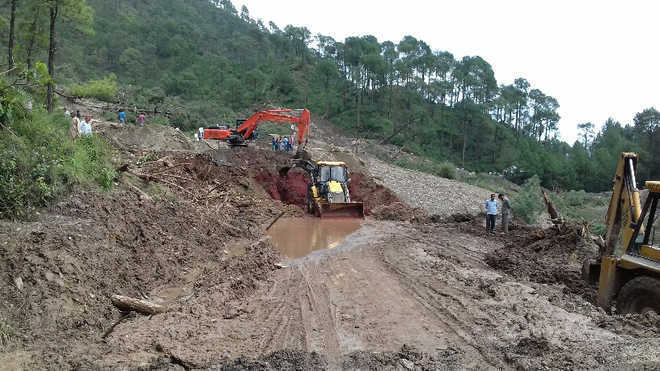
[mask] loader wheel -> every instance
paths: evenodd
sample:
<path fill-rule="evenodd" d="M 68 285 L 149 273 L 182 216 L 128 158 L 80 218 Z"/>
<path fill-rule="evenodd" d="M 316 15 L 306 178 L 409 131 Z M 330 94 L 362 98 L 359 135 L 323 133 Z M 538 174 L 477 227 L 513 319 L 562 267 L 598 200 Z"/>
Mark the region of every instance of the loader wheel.
<path fill-rule="evenodd" d="M 617 299 L 617 311 L 622 314 L 633 313 L 645 313 L 650 311 L 654 311 L 660 315 L 660 280 L 646 276 L 640 276 L 629 281 L 620 289 Z"/>

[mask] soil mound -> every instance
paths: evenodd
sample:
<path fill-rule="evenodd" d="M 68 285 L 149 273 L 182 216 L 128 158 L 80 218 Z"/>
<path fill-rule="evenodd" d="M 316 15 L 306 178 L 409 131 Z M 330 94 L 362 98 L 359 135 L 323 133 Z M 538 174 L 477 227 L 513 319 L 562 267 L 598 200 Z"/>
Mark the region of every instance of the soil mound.
<path fill-rule="evenodd" d="M 208 150 L 207 146 L 201 142 L 195 142 L 186 136 L 180 131 L 173 127 L 161 125 L 147 125 L 143 127 L 137 127 L 131 124 L 126 124 L 123 128 L 116 123 L 101 121 L 94 121 L 93 126 L 94 130 L 111 143 L 118 149 L 125 151 L 145 150 L 156 151 L 203 151 Z"/>
<path fill-rule="evenodd" d="M 531 281 L 546 284 L 564 284 L 568 292 L 582 296 L 594 305 L 596 301 L 596 290 L 581 279 L 581 267 L 584 260 L 596 257 L 596 251 L 591 244 L 585 237 L 585 230 L 581 225 L 558 228 L 553 227 L 543 230 L 530 231 L 526 233 L 515 233 L 504 247 L 486 255 L 486 263 L 494 268 L 517 278 L 527 279 Z"/>
<path fill-rule="evenodd" d="M 30 368 L 74 368 L 102 353 L 105 346 L 100 340 L 101 334 L 119 318 L 119 313 L 112 305 L 108 297 L 118 294 L 139 298 L 149 298 L 168 287 L 191 286 L 191 292 L 186 291 L 188 300 L 211 290 L 219 303 L 249 295 L 268 275 L 280 257 L 266 241 L 260 241 L 265 226 L 282 211 L 296 216 L 301 210 L 272 200 L 244 169 L 214 166 L 209 156 L 186 153 L 170 154 L 139 164 L 122 175 L 117 189 L 110 193 L 79 190 L 46 212 L 36 222 L 22 223 L 0 222 L 0 258 L 5 264 L 0 265 L 0 275 L 20 284 L 0 286 L 0 309 L 14 334 L 8 341 L 10 350 L 16 347 L 36 351 Z M 169 305 L 172 310 L 177 310 L 180 298 L 177 294 Z"/>

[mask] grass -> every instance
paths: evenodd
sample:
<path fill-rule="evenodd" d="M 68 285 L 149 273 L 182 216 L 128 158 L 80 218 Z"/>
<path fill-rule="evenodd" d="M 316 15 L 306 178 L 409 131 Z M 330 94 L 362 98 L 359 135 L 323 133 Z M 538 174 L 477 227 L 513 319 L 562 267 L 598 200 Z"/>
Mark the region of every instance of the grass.
<path fill-rule="evenodd" d="M 610 197 L 610 193 L 588 193 L 582 190 L 580 191 L 573 191 L 558 193 L 548 193 L 549 197 L 562 216 L 570 222 L 589 223 L 591 226 L 591 233 L 598 235 L 604 235 L 605 231 L 604 217 L 609 203 Z"/>
<path fill-rule="evenodd" d="M 94 98 L 111 103 L 116 98 L 118 90 L 117 80 L 117 76 L 111 73 L 103 79 L 99 80 L 92 80 L 85 84 L 73 84 L 69 89 L 69 94 L 79 97 Z"/>
<path fill-rule="evenodd" d="M 521 190 L 520 186 L 504 178 L 494 175 L 479 173 L 474 173 L 460 172 L 457 179 L 465 183 L 482 188 L 486 189 L 494 193 L 503 193 L 507 195 L 512 195 L 517 193 Z"/>
<path fill-rule="evenodd" d="M 9 324 L 7 319 L 3 317 L 0 317 L 0 349 L 8 346 L 11 340 L 15 335 L 13 328 Z"/>

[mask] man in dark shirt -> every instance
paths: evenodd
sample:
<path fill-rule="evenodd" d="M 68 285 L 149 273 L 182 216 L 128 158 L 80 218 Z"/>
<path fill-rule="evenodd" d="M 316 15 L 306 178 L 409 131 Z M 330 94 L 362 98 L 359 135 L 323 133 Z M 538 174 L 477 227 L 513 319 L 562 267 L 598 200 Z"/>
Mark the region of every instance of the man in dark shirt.
<path fill-rule="evenodd" d="M 499 194 L 498 197 L 500 200 L 502 204 L 501 206 L 502 224 L 503 231 L 505 234 L 508 233 L 508 230 L 511 213 L 511 208 L 509 199 L 504 196 L 503 194 Z"/>

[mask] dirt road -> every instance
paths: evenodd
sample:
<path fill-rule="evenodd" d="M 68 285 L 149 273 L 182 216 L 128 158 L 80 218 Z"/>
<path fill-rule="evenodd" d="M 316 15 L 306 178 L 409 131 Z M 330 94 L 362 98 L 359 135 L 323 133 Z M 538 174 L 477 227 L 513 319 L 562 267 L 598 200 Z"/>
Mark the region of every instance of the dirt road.
<path fill-rule="evenodd" d="M 214 286 L 207 286 L 173 313 L 135 320 L 119 326 L 108 340 L 112 350 L 121 350 L 122 357 L 113 351 L 99 361 L 102 366 L 135 366 L 135 358 L 150 363 L 156 349 L 189 366 L 201 368 L 234 365 L 238 357 L 249 355 L 262 357 L 288 351 L 287 363 L 332 369 L 357 368 L 443 367 L 452 369 L 567 368 L 624 367 L 658 362 L 657 350 L 660 344 L 657 338 L 635 339 L 600 328 L 592 317 L 562 309 L 550 302 L 564 296 L 561 287 L 542 287 L 508 280 L 484 264 L 484 254 L 502 246 L 499 242 L 462 233 L 450 226 L 436 226 L 426 231 L 401 223 L 370 221 L 331 250 L 320 250 L 305 258 L 284 262 L 288 266 L 275 272 L 261 288 L 247 300 L 214 303 Z M 272 359 L 262 359 L 263 365 L 275 367 Z M 642 360 L 637 357 L 645 352 L 650 357 Z"/>

